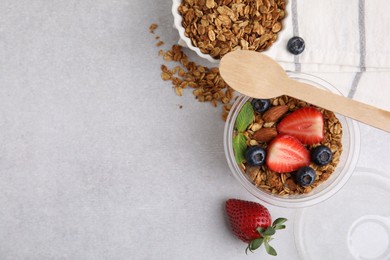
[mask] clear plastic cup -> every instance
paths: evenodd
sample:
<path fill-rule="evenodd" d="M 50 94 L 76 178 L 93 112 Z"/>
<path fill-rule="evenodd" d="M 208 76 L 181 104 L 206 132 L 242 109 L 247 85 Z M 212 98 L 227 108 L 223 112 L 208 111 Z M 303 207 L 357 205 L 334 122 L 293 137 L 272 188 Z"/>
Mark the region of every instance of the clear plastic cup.
<path fill-rule="evenodd" d="M 310 193 L 299 195 L 283 195 L 273 194 L 262 189 L 254 185 L 244 172 L 240 168 L 236 162 L 232 144 L 234 127 L 236 119 L 242 107 L 250 97 L 244 96 L 239 96 L 233 105 L 227 119 L 224 131 L 224 148 L 228 164 L 234 176 L 250 193 L 259 199 L 275 206 L 294 208 L 307 207 L 321 202 L 329 198 L 342 188 L 351 176 L 357 163 L 360 150 L 360 134 L 357 122 L 349 118 L 336 114 L 343 127 L 343 135 L 342 139 L 343 151 L 341 155 L 340 160 L 335 170 L 328 179 L 313 189 Z M 329 83 L 317 77 L 308 74 L 288 72 L 289 76 L 294 79 L 332 92 L 338 94 L 342 95 L 336 88 Z"/>

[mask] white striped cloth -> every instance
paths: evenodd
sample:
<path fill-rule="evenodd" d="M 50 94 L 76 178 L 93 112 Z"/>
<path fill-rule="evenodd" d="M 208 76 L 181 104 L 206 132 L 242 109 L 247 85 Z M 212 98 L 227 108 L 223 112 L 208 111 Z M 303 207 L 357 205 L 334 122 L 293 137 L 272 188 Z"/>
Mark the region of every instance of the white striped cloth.
<path fill-rule="evenodd" d="M 332 83 L 345 95 L 352 98 L 390 111 L 390 15 L 390 0 L 350 0 L 346 1 L 336 0 L 289 0 L 287 7 L 287 16 L 285 20 L 284 29 L 279 35 L 280 39 L 277 44 L 271 47 L 266 53 L 281 63 L 286 70 L 302 72 L 319 75 Z M 305 51 L 299 55 L 291 55 L 286 48 L 288 40 L 294 36 L 301 36 L 305 41 Z"/>

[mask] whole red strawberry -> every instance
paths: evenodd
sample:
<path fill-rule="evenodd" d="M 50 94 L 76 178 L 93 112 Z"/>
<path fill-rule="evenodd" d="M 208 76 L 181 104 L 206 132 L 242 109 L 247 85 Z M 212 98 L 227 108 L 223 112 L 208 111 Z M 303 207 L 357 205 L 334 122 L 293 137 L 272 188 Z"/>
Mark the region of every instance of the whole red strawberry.
<path fill-rule="evenodd" d="M 276 219 L 273 223 L 268 209 L 258 203 L 236 199 L 230 199 L 226 201 L 226 210 L 233 233 L 244 242 L 248 243 L 246 253 L 248 249 L 252 252 L 264 243 L 265 248 L 268 254 L 272 255 L 276 255 L 275 249 L 269 245 L 269 241 L 273 238 L 270 237 L 275 234 L 276 230 L 285 228 L 284 222 L 288 219 L 282 218 Z"/>

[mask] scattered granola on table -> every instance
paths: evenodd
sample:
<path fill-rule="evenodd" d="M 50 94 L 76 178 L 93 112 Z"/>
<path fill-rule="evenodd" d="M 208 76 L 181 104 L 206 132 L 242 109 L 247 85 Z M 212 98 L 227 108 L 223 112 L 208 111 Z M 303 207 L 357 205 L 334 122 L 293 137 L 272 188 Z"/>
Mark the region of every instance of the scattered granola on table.
<path fill-rule="evenodd" d="M 149 28 L 150 33 L 154 34 L 156 29 L 158 28 L 158 25 L 154 23 L 150 25 Z"/>
<path fill-rule="evenodd" d="M 183 51 L 181 46 L 177 45 L 173 45 L 170 50 L 165 51 L 159 50 L 158 55 L 163 57 L 163 59 L 166 63 L 171 62 L 175 62 L 179 64 L 170 70 L 165 63 L 161 65 L 161 79 L 165 81 L 171 81 L 174 91 L 178 96 L 182 96 L 184 89 L 192 89 L 192 93 L 199 102 L 209 102 L 215 107 L 217 107 L 218 103 L 223 104 L 222 117 L 225 122 L 230 110 L 234 91 L 234 90 L 227 85 L 220 75 L 218 67 L 214 67 L 210 68 L 197 64 L 189 59 L 187 55 Z M 152 24 L 149 28 L 150 32 L 154 34 L 158 24 Z M 164 44 L 160 40 L 156 45 L 159 47 Z M 156 36 L 155 39 L 159 40 L 160 36 Z"/>
<path fill-rule="evenodd" d="M 162 41 L 158 41 L 160 42 L 157 42 L 156 46 L 159 47 L 163 45 L 165 43 Z"/>
<path fill-rule="evenodd" d="M 193 45 L 198 48 L 204 53 L 209 54 L 214 58 L 219 59 L 228 52 L 239 49 L 261 51 L 266 50 L 276 41 L 278 32 L 282 29 L 282 21 L 285 16 L 285 8 L 286 4 L 284 0 L 183 0 L 178 9 L 179 12 L 183 18 L 182 25 L 185 30 L 185 35 L 190 38 Z"/>
<path fill-rule="evenodd" d="M 198 101 L 203 102 L 211 102 L 212 106 L 217 106 L 218 103 L 229 104 L 233 96 L 233 90 L 225 82 L 220 75 L 218 67 L 209 68 L 195 63 L 189 60 L 182 50 L 182 47 L 178 45 L 173 45 L 171 50 L 165 52 L 163 56 L 165 61 L 177 61 L 180 65 L 173 68 L 174 69 L 169 70 L 166 65 L 161 65 L 161 78 L 164 80 L 170 80 L 172 83 L 176 93 L 180 96 L 182 95 L 182 91 L 188 87 L 193 89 L 193 94 Z"/>

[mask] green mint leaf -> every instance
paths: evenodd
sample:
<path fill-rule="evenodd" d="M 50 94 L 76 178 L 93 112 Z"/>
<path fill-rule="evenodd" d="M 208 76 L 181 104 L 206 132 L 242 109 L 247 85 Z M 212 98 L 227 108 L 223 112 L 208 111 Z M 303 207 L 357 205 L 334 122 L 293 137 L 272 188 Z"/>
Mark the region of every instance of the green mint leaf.
<path fill-rule="evenodd" d="M 235 124 L 235 128 L 236 128 L 238 132 L 242 132 L 246 130 L 246 128 L 250 125 L 253 120 L 254 116 L 254 111 L 252 106 L 250 102 L 248 101 L 247 101 L 242 108 L 237 117 Z"/>
<path fill-rule="evenodd" d="M 252 240 L 249 245 L 249 249 L 252 253 L 252 251 L 258 249 L 262 244 L 264 240 L 263 238 L 259 238 Z"/>
<path fill-rule="evenodd" d="M 271 246 L 267 243 L 269 242 L 266 242 L 264 243 L 266 252 L 270 255 L 275 256 L 277 255 L 277 253 L 275 249 Z"/>
<path fill-rule="evenodd" d="M 273 222 L 272 226 L 274 226 L 285 223 L 287 220 L 286 218 L 278 218 Z"/>
<path fill-rule="evenodd" d="M 237 164 L 239 164 L 239 165 L 243 162 L 244 158 L 245 151 L 247 147 L 246 142 L 247 141 L 245 135 L 241 133 L 238 133 L 233 139 L 233 147 Z"/>

